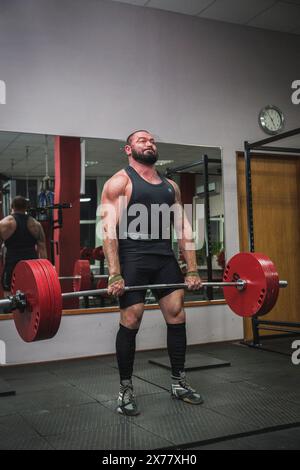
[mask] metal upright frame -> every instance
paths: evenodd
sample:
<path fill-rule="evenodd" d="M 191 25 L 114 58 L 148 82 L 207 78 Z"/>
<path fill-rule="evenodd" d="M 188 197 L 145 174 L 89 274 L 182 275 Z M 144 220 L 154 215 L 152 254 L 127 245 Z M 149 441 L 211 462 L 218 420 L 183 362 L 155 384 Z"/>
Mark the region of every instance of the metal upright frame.
<path fill-rule="evenodd" d="M 300 134 L 300 127 L 253 143 L 246 141 L 244 143 L 245 171 L 246 183 L 246 200 L 247 220 L 248 240 L 249 252 L 255 252 L 254 228 L 252 195 L 251 172 L 251 161 L 252 153 L 262 152 L 266 153 L 267 152 L 292 153 L 300 155 L 300 148 L 281 147 L 273 146 L 266 146 L 267 144 Z M 276 331 L 294 334 L 300 334 L 300 332 L 292 328 L 300 328 L 300 323 L 292 322 L 284 322 L 261 320 L 255 315 L 252 319 L 253 342 L 249 345 L 262 348 L 261 342 L 260 341 L 259 330 L 267 330 Z M 287 327 L 284 329 L 281 327 Z"/>
<path fill-rule="evenodd" d="M 172 168 L 167 168 L 164 176 L 170 176 L 173 174 L 179 174 L 183 171 L 203 164 L 204 186 L 204 200 L 205 222 L 205 230 L 206 250 L 207 272 L 207 281 L 212 283 L 213 279 L 212 258 L 213 253 L 212 252 L 211 231 L 210 214 L 209 187 L 209 163 L 218 163 L 221 161 L 218 159 L 209 158 L 204 154 L 202 159 L 198 161 L 184 165 Z M 213 287 L 207 287 L 206 293 L 208 300 L 213 300 Z"/>

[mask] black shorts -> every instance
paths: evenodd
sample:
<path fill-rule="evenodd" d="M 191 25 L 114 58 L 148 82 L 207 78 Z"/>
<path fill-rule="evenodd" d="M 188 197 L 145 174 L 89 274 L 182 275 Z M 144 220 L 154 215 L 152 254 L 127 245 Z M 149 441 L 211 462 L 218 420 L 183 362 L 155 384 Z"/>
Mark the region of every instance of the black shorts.
<path fill-rule="evenodd" d="M 131 253 L 124 256 L 120 256 L 121 269 L 121 273 L 125 281 L 125 286 L 160 284 L 165 284 L 184 283 L 184 277 L 176 259 L 174 256 L 163 255 L 143 254 Z M 142 291 L 137 291 L 127 292 L 118 298 L 121 310 L 132 305 L 145 302 L 146 289 Z M 169 288 L 171 289 L 154 290 L 153 293 L 158 300 L 176 290 L 176 288 Z"/>
<path fill-rule="evenodd" d="M 4 265 L 2 274 L 1 279 L 1 283 L 4 291 L 9 291 L 11 290 L 11 284 L 12 274 L 17 262 L 13 263 L 7 263 Z"/>
<path fill-rule="evenodd" d="M 28 253 L 24 252 L 21 258 L 17 257 L 12 259 L 6 259 L 3 269 L 1 278 L 1 282 L 2 286 L 5 291 L 10 291 L 11 289 L 11 284 L 12 276 L 14 269 L 18 263 L 19 261 L 26 260 L 37 259 L 36 255 L 32 253 Z"/>

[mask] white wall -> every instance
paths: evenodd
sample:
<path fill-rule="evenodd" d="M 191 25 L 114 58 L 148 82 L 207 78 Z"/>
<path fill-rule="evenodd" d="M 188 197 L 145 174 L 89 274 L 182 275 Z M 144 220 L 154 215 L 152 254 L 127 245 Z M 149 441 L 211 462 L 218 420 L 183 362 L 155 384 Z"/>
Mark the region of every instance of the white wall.
<path fill-rule="evenodd" d="M 0 104 L 0 130 L 124 139 L 134 128 L 148 128 L 164 142 L 220 146 L 223 150 L 225 209 L 225 233 L 227 256 L 239 250 L 238 232 L 235 151 L 242 149 L 243 140 L 256 140 L 264 136 L 257 124 L 258 111 L 269 102 L 281 107 L 286 116 L 287 129 L 299 127 L 300 107 L 291 103 L 291 82 L 299 78 L 300 36 L 284 34 L 217 22 L 163 11 L 141 8 L 125 4 L 95 0 L 1 0 L 0 13 L 0 79 L 6 83 L 6 104 Z M 68 334 L 65 328 L 47 349 L 33 344 L 40 357 L 53 357 L 65 350 L 64 335 Z M 228 317 L 221 322 L 222 332 L 218 339 L 242 337 L 242 321 L 238 319 L 232 324 Z M 206 322 L 197 337 L 199 342 L 211 338 L 211 325 Z M 75 318 L 63 320 L 68 327 L 77 328 L 83 320 Z M 109 330 L 113 316 L 103 320 L 102 328 Z M 7 330 L 1 324 L 1 338 L 6 340 Z M 217 316 L 220 307 L 212 307 L 209 313 Z M 31 356 L 26 348 L 25 361 Z"/>
<path fill-rule="evenodd" d="M 210 204 L 210 213 L 211 217 L 217 217 L 224 214 L 224 199 L 223 180 L 223 176 L 214 175 L 209 177 L 209 183 L 215 182 L 217 189 L 217 194 L 210 194 L 209 202 Z M 196 189 L 199 189 L 200 186 L 203 186 L 203 179 L 200 175 L 196 175 Z"/>
<path fill-rule="evenodd" d="M 106 313 L 104 314 L 90 314 L 71 316 L 64 316 L 59 330 L 56 336 L 52 339 L 38 342 L 28 343 L 23 342 L 18 335 L 14 326 L 13 320 L 5 320 L 1 322 L 1 336 L 4 341 L 0 343 L 0 364 L 8 364 L 29 363 L 106 354 L 115 353 L 115 340 L 119 322 L 119 313 Z M 232 339 L 232 332 L 239 327 L 240 319 L 230 311 L 226 305 L 219 305 L 214 307 L 190 308 L 187 313 L 187 335 L 189 339 L 189 344 L 209 343 Z M 159 348 L 166 348 L 166 326 L 160 311 L 156 310 L 146 310 L 137 339 L 137 350 L 145 350 Z"/>

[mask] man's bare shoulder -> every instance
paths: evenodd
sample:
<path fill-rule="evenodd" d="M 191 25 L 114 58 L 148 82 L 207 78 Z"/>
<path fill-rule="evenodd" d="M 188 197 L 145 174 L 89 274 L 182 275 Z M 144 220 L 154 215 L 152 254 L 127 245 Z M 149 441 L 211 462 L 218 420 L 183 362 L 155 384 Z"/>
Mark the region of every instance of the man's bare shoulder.
<path fill-rule="evenodd" d="M 179 196 L 180 198 L 180 189 L 177 183 L 171 179 L 167 178 L 166 178 L 168 182 L 172 185 L 175 191 L 176 196 Z"/>
<path fill-rule="evenodd" d="M 5 240 L 12 235 L 16 228 L 16 222 L 13 216 L 12 215 L 8 215 L 10 216 L 7 216 L 0 221 L 0 238 L 4 240 Z"/>
<path fill-rule="evenodd" d="M 27 227 L 31 234 L 38 240 L 42 240 L 43 238 L 44 231 L 41 223 L 33 217 L 31 216 L 28 217 Z"/>
<path fill-rule="evenodd" d="M 129 178 L 129 177 L 125 170 L 123 169 L 121 169 L 107 180 L 106 185 L 107 183 L 118 184 L 125 184 L 128 182 Z"/>
<path fill-rule="evenodd" d="M 29 226 L 40 227 L 41 225 L 39 221 L 33 217 L 29 215 L 27 224 L 28 228 Z"/>
<path fill-rule="evenodd" d="M 103 195 L 109 198 L 114 198 L 120 195 L 125 194 L 126 187 L 129 181 L 130 181 L 128 176 L 126 172 L 122 169 L 116 173 L 110 178 L 107 180 L 104 186 L 103 191 Z"/>
<path fill-rule="evenodd" d="M 0 222 L 2 226 L 8 226 L 16 223 L 15 220 L 15 218 L 11 215 L 7 215 L 9 216 L 4 217 Z"/>

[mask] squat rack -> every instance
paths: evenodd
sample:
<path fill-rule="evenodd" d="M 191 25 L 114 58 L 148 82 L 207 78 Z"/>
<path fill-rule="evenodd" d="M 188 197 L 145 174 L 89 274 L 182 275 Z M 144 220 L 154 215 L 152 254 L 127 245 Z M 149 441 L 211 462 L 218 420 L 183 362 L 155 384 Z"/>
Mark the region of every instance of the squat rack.
<path fill-rule="evenodd" d="M 205 222 L 205 231 L 206 251 L 207 273 L 207 281 L 212 283 L 213 279 L 212 256 L 213 256 L 211 231 L 210 212 L 209 189 L 209 163 L 220 163 L 222 160 L 214 158 L 210 158 L 205 153 L 200 160 L 195 162 L 171 168 L 167 168 L 165 172 L 165 177 L 170 177 L 174 174 L 179 174 L 183 171 L 193 168 L 197 166 L 203 166 L 204 186 L 204 200 Z M 208 300 L 213 300 L 214 296 L 212 287 L 207 287 L 206 293 Z M 199 171 L 195 171 L 194 174 L 199 174 Z"/>
<path fill-rule="evenodd" d="M 300 134 L 300 128 L 298 128 L 252 143 L 245 141 L 244 144 L 245 171 L 246 185 L 246 200 L 247 222 L 248 240 L 249 252 L 255 252 L 254 233 L 253 207 L 252 200 L 251 169 L 251 158 L 253 152 L 292 153 L 300 156 L 300 148 L 282 147 L 265 145 L 290 137 Z M 300 322 L 287 322 L 279 321 L 261 320 L 255 315 L 252 319 L 253 342 L 248 346 L 258 347 L 263 349 L 260 341 L 259 330 L 267 330 L 285 332 L 291 333 L 296 335 L 300 333 L 300 331 L 291 328 L 300 328 Z"/>

